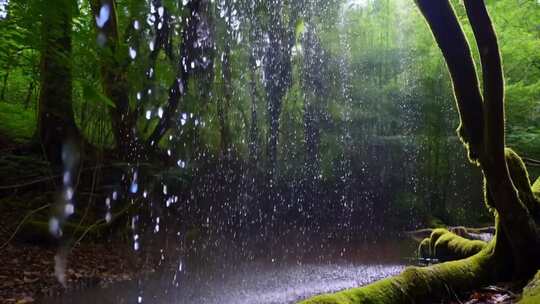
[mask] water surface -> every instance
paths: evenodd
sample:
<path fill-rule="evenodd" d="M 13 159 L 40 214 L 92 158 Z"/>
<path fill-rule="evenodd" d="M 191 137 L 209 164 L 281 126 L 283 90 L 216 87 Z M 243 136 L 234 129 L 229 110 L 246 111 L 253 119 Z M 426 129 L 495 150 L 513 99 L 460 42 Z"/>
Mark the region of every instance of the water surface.
<path fill-rule="evenodd" d="M 405 267 L 406 259 L 411 253 L 398 244 L 390 243 L 365 245 L 345 254 L 336 254 L 330 257 L 324 254 L 289 258 L 279 261 L 274 258 L 259 258 L 255 260 L 237 260 L 224 258 L 223 263 L 201 266 L 191 270 L 187 265 L 181 265 L 181 271 L 162 272 L 143 280 L 119 283 L 107 288 L 94 288 L 67 294 L 60 298 L 44 300 L 44 303 L 137 303 L 140 299 L 141 303 L 232 304 L 272 304 L 293 303 L 317 294 L 337 291 L 368 284 L 376 280 L 397 274 Z"/>

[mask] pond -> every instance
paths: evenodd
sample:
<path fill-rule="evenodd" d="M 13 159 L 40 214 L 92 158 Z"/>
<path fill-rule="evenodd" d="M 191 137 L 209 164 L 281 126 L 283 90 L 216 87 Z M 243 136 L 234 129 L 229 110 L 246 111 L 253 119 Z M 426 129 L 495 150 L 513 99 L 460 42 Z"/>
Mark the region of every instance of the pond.
<path fill-rule="evenodd" d="M 341 290 L 368 284 L 376 280 L 397 274 L 402 271 L 408 262 L 407 258 L 414 254 L 413 243 L 401 241 L 392 241 L 359 245 L 345 250 L 336 248 L 324 249 L 316 254 L 300 254 L 284 259 L 261 257 L 254 259 L 234 259 L 224 258 L 222 263 L 213 263 L 191 270 L 188 265 L 180 265 L 180 271 L 164 271 L 140 280 L 120 283 L 104 288 L 92 288 L 78 292 L 69 293 L 59 298 L 44 299 L 43 303 L 49 304 L 72 303 L 162 303 L 255 304 L 272 304 L 293 303 L 313 295 Z"/>

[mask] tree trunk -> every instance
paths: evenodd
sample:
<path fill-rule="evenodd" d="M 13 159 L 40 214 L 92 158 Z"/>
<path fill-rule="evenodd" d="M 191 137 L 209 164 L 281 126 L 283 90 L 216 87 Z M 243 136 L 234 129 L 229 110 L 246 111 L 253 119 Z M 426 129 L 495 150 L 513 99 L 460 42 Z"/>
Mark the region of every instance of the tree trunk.
<path fill-rule="evenodd" d="M 269 44 L 266 49 L 265 63 L 264 66 L 266 78 L 265 87 L 267 100 L 268 120 L 269 129 L 267 149 L 268 167 L 268 176 L 270 187 L 274 184 L 276 176 L 277 154 L 277 150 L 279 138 L 280 120 L 283 99 L 291 83 L 291 33 L 283 23 L 282 16 L 284 8 L 282 1 L 279 1 L 270 8 L 270 22 L 268 30 Z"/>
<path fill-rule="evenodd" d="M 24 105 L 25 109 L 28 109 L 29 106 L 32 98 L 32 96 L 34 89 L 35 84 L 33 78 L 30 82 L 27 92 Z"/>
<path fill-rule="evenodd" d="M 229 43 L 231 43 L 228 38 L 225 43 L 221 61 L 222 65 L 223 89 L 223 99 L 219 101 L 217 106 L 220 136 L 220 146 L 221 156 L 224 156 L 228 154 L 228 150 L 230 146 L 230 133 L 228 123 L 228 110 L 231 105 L 233 90 L 232 85 L 231 56 L 231 49 Z M 230 6 L 227 10 L 228 14 L 229 22 L 231 17 L 231 10 Z M 232 32 L 232 29 L 227 30 Z"/>
<path fill-rule="evenodd" d="M 127 54 L 123 56 L 117 55 L 121 41 L 118 29 L 118 24 L 116 4 L 115 0 L 91 0 L 91 6 L 96 24 L 98 36 L 98 42 L 103 50 L 100 55 L 101 61 L 101 83 L 106 96 L 112 100 L 115 106 L 108 109 L 111 117 L 112 129 L 117 149 L 119 154 L 123 159 L 133 161 L 140 158 L 140 149 L 136 134 L 136 120 L 130 108 L 129 97 L 129 83 L 127 77 L 127 67 L 128 61 Z"/>
<path fill-rule="evenodd" d="M 314 202 L 317 198 L 317 194 L 319 187 L 319 177 L 321 173 L 320 166 L 320 137 L 321 106 L 320 104 L 325 97 L 324 80 L 324 52 L 316 35 L 314 26 L 309 24 L 303 40 L 304 54 L 303 84 L 304 98 L 304 128 L 305 150 L 305 162 L 306 202 Z"/>
<path fill-rule="evenodd" d="M 204 90 L 208 92 L 210 87 L 209 83 L 213 80 L 213 73 L 214 43 L 212 18 L 210 8 L 210 1 L 206 0 L 193 0 L 188 2 L 187 7 L 191 18 L 185 18 L 182 31 L 181 54 L 178 65 L 177 75 L 170 88 L 170 94 L 162 117 L 148 139 L 148 142 L 151 147 L 157 145 L 173 124 L 176 112 L 179 105 L 187 91 L 189 78 L 195 75 L 199 76 L 200 83 L 206 86 Z"/>
<path fill-rule="evenodd" d="M 1 101 L 5 101 L 5 95 L 7 88 L 7 82 L 9 77 L 10 71 L 10 67 L 9 62 L 7 66 L 7 67 L 4 72 L 5 72 L 3 79 L 2 89 L 0 95 L 0 99 Z"/>
<path fill-rule="evenodd" d="M 248 134 L 248 141 L 249 153 L 250 167 L 255 168 L 259 159 L 259 155 L 260 151 L 259 142 L 258 118 L 257 109 L 257 102 L 258 98 L 257 91 L 256 60 L 252 50 L 252 53 L 250 54 L 249 65 L 249 73 L 250 79 L 249 84 L 250 88 L 251 108 L 251 119 Z"/>
<path fill-rule="evenodd" d="M 62 163 L 62 150 L 65 143 L 69 141 L 79 141 L 79 132 L 75 123 L 72 105 L 72 83 L 71 36 L 73 4 L 71 0 L 51 0 L 51 10 L 43 14 L 42 27 L 42 37 L 43 45 L 41 53 L 41 89 L 39 98 L 38 125 L 39 138 L 43 147 L 46 158 L 56 167 L 60 167 Z"/>

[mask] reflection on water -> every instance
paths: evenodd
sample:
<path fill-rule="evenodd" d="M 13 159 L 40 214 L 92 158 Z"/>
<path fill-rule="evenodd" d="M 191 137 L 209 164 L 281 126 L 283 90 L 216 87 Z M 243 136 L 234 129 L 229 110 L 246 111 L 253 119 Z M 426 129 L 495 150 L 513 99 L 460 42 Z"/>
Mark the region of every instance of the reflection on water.
<path fill-rule="evenodd" d="M 308 258 L 304 257 L 289 261 L 279 261 L 271 259 L 258 259 L 254 261 L 233 262 L 229 259 L 224 259 L 223 263 L 197 269 L 192 269 L 182 264 L 182 272 L 161 273 L 144 280 L 122 283 L 103 289 L 96 288 L 66 295 L 61 299 L 47 300 L 43 303 L 137 303 L 140 297 L 141 303 L 168 303 L 249 304 L 292 303 L 310 296 L 364 285 L 379 279 L 399 273 L 405 266 L 404 258 L 413 252 L 403 252 L 400 246 L 390 246 L 386 244 L 364 246 L 343 256 L 325 257 L 324 262 L 315 257 Z"/>

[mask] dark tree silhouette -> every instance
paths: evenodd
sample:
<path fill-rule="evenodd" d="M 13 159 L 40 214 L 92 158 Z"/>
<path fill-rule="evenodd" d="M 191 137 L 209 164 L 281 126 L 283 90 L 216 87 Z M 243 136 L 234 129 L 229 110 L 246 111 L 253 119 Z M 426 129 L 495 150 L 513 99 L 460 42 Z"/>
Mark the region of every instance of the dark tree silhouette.
<path fill-rule="evenodd" d="M 79 137 L 79 132 L 75 123 L 72 102 L 72 85 L 71 36 L 73 4 L 71 0 L 55 0 L 50 3 L 55 8 L 43 14 L 42 22 L 41 77 L 41 87 L 39 99 L 38 125 L 39 138 L 44 150 L 45 155 L 54 167 L 60 168 L 62 162 L 62 148 L 67 141 L 76 141 Z"/>

